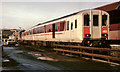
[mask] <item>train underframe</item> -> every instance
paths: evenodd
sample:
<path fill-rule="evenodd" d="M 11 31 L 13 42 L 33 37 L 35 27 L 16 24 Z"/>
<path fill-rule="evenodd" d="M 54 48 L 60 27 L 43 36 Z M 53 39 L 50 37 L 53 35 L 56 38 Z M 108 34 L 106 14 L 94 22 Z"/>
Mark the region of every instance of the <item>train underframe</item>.
<path fill-rule="evenodd" d="M 95 39 L 85 38 L 82 42 L 83 47 L 84 46 L 97 47 L 110 47 L 110 45 L 109 40 L 107 40 L 104 38 L 99 39 Z"/>
<path fill-rule="evenodd" d="M 86 38 L 82 41 L 82 45 L 85 46 L 100 47 L 110 47 L 111 44 L 117 44 L 118 45 L 119 44 L 120 46 L 120 40 L 106 40 L 105 38 L 99 39 L 94 39 Z"/>
<path fill-rule="evenodd" d="M 34 45 L 47 46 L 51 47 L 55 45 L 54 44 L 68 45 L 80 45 L 84 46 L 97 47 L 110 47 L 110 44 L 113 44 L 111 43 L 115 44 L 115 42 L 117 43 L 120 41 L 117 42 L 115 40 L 114 42 L 110 40 L 107 40 L 103 38 L 104 39 L 95 39 L 97 40 L 90 39 L 86 38 L 88 39 L 85 39 L 81 42 L 83 43 L 75 42 L 66 42 L 52 41 L 38 41 L 40 40 L 36 41 L 35 40 L 31 41 L 29 40 L 25 40 L 21 41 L 25 44 L 32 45 Z"/>

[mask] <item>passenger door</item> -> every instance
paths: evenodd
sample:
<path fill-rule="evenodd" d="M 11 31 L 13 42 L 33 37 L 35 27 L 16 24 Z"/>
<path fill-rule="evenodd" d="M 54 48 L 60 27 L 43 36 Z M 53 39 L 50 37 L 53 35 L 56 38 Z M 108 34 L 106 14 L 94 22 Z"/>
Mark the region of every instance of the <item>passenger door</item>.
<path fill-rule="evenodd" d="M 91 21 L 92 19 L 91 28 L 91 38 L 96 39 L 97 38 L 101 38 L 101 26 L 99 20 L 100 20 L 99 17 L 100 19 L 99 14 L 93 14 L 91 18 L 92 18 Z"/>

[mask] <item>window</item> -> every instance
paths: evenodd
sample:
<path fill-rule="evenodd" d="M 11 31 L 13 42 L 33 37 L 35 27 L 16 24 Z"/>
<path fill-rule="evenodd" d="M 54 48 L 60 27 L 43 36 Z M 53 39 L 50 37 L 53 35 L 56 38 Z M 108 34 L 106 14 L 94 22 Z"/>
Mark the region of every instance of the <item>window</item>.
<path fill-rule="evenodd" d="M 69 21 L 67 21 L 67 30 L 69 30 Z"/>
<path fill-rule="evenodd" d="M 39 33 L 39 28 L 37 28 L 37 33 Z"/>
<path fill-rule="evenodd" d="M 32 34 L 32 30 L 30 30 L 30 36 Z"/>
<path fill-rule="evenodd" d="M 89 21 L 90 19 L 88 14 L 87 14 L 85 15 L 84 16 L 84 26 L 89 26 Z"/>
<path fill-rule="evenodd" d="M 40 31 L 40 33 L 43 33 L 43 28 L 41 26 Z"/>
<path fill-rule="evenodd" d="M 61 22 L 60 25 L 60 31 L 64 31 L 64 28 L 65 22 Z"/>
<path fill-rule="evenodd" d="M 98 17 L 100 16 L 96 15 L 93 15 L 93 26 L 98 26 Z"/>
<path fill-rule="evenodd" d="M 44 26 L 45 28 L 45 34 L 46 32 L 46 26 Z"/>
<path fill-rule="evenodd" d="M 35 30 L 35 34 L 37 34 L 37 27 Z"/>
<path fill-rule="evenodd" d="M 73 22 L 71 22 L 71 31 L 73 28 Z"/>
<path fill-rule="evenodd" d="M 102 15 L 102 26 L 106 26 L 107 22 L 107 15 Z"/>
<path fill-rule="evenodd" d="M 34 29 L 34 33 L 36 34 L 36 29 Z"/>
<path fill-rule="evenodd" d="M 77 18 L 75 21 L 75 28 L 77 28 Z"/>
<path fill-rule="evenodd" d="M 58 24 L 55 24 L 55 28 L 57 32 L 58 30 Z"/>
<path fill-rule="evenodd" d="M 49 25 L 49 32 L 51 32 L 51 25 Z"/>
<path fill-rule="evenodd" d="M 33 30 L 31 30 L 31 34 L 33 34 Z"/>

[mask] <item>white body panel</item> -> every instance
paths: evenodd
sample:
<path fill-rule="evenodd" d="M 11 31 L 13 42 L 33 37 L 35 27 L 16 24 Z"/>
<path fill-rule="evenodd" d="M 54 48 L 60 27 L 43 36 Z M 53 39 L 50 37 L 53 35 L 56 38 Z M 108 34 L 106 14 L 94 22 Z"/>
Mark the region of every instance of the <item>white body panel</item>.
<path fill-rule="evenodd" d="M 65 26 L 63 27 L 65 27 L 64 31 L 56 32 L 55 33 L 55 38 L 52 38 L 52 32 L 44 33 L 35 34 L 33 35 L 34 34 L 30 35 L 22 36 L 22 39 L 25 40 L 33 40 L 48 41 L 55 41 L 70 42 L 82 42 L 83 40 L 83 31 L 84 33 L 83 28 L 83 16 L 85 13 L 89 13 L 96 10 L 87 10 L 83 11 L 82 11 L 74 15 L 70 16 L 57 20 L 47 23 L 42 25 L 36 26 L 26 31 L 28 31 L 32 29 L 46 25 L 52 24 L 57 22 L 64 21 L 65 21 Z M 69 21 L 69 30 L 67 30 L 67 21 Z M 77 18 L 77 28 L 75 28 L 75 21 Z M 73 30 L 71 30 L 71 22 L 73 22 Z M 99 10 L 97 10 L 95 11 L 102 12 Z M 108 15 L 106 12 L 102 11 L 103 12 L 101 13 L 106 13 Z M 99 31 L 100 33 L 100 30 Z"/>

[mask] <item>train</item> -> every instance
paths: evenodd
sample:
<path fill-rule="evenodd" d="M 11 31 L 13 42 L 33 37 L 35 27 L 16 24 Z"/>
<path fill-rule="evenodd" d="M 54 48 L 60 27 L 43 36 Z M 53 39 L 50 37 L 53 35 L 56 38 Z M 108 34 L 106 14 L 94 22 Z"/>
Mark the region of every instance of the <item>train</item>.
<path fill-rule="evenodd" d="M 109 15 L 106 11 L 93 9 L 88 9 L 90 10 L 84 10 L 71 14 L 58 18 L 35 25 L 35 26 L 28 29 L 23 32 L 22 31 L 21 39 L 25 41 L 47 41 L 52 42 L 73 43 L 80 43 L 81 45 L 92 46 L 98 46 L 96 45 L 102 46 L 109 38 Z"/>

